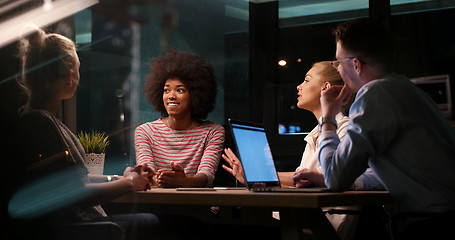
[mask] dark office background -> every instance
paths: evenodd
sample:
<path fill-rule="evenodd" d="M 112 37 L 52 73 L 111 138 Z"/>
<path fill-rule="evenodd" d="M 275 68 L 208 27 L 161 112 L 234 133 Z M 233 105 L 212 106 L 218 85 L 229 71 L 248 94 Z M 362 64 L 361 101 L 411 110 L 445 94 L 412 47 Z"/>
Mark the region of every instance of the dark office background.
<path fill-rule="evenodd" d="M 314 62 L 334 59 L 335 47 L 331 31 L 338 23 L 347 19 L 371 14 L 367 9 L 311 15 L 284 19 L 279 16 L 278 9 L 302 3 L 298 1 L 284 1 L 256 4 L 243 1 L 207 1 L 199 0 L 190 2 L 184 1 L 174 1 L 173 5 L 154 4 L 130 6 L 126 9 L 112 8 L 123 14 L 108 14 L 106 1 L 101 1 L 99 6 L 80 12 L 69 22 L 76 39 L 81 33 L 78 29 L 82 26 L 88 28 L 82 34 L 89 33 L 88 41 L 79 43 L 81 63 L 81 80 L 76 99 L 76 121 L 72 123 L 76 131 L 93 129 L 110 133 L 112 142 L 106 156 L 106 173 L 119 173 L 124 166 L 134 162 L 133 132 L 135 127 L 142 122 L 155 120 L 159 116 L 145 100 L 142 92 L 143 80 L 149 71 L 148 64 L 149 59 L 164 52 L 162 36 L 167 28 L 170 34 L 166 44 L 167 49 L 178 49 L 201 54 L 213 64 L 218 82 L 217 107 L 208 119 L 223 124 L 228 117 L 264 123 L 268 131 L 272 150 L 279 170 L 292 171 L 298 166 L 305 144 L 302 135 L 287 136 L 278 134 L 278 123 L 297 124 L 310 131 L 316 124 L 314 117 L 307 111 L 296 108 L 296 87 Z M 450 74 L 452 89 L 455 76 L 455 14 L 454 4 L 447 1 L 430 1 L 437 10 L 422 11 L 423 4 L 411 4 L 392 7 L 388 21 L 396 36 L 398 50 L 395 65 L 397 72 L 413 77 Z M 0 80 L 1 110 L 5 122 L 15 116 L 16 110 L 25 100 L 14 81 L 8 80 L 20 70 L 15 55 L 15 43 L 0 48 Z M 234 8 L 246 14 L 246 18 L 232 16 L 226 12 Z M 276 64 L 279 58 L 288 59 L 288 65 L 282 69 Z M 381 6 L 373 6 L 379 14 Z"/>

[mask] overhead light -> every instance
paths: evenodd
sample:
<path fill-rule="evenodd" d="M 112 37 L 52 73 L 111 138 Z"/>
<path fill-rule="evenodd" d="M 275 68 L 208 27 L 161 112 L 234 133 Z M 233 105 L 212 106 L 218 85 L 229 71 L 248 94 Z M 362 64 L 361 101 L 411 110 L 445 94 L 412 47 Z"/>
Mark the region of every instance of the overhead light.
<path fill-rule="evenodd" d="M 282 67 L 286 66 L 287 64 L 286 60 L 282 59 L 278 61 L 278 65 Z"/>

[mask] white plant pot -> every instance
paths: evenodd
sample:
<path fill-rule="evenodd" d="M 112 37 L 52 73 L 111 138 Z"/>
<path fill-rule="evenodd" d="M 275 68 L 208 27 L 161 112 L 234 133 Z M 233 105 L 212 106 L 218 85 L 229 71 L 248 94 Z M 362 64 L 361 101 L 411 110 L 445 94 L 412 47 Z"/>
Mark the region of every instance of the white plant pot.
<path fill-rule="evenodd" d="M 90 153 L 85 155 L 85 163 L 88 169 L 89 174 L 93 174 L 102 175 L 103 173 L 104 167 L 105 153 L 98 154 L 94 153 Z"/>

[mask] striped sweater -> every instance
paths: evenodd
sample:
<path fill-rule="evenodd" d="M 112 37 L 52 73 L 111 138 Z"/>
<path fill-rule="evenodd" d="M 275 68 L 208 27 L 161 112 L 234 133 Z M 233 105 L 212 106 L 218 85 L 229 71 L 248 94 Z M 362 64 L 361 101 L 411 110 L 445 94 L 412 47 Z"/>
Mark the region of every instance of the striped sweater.
<path fill-rule="evenodd" d="M 212 186 L 215 177 L 224 143 L 225 133 L 224 128 L 219 124 L 207 121 L 202 123 L 202 125 L 192 130 L 173 130 L 166 126 L 161 119 L 155 121 L 144 123 L 136 128 L 134 136 L 135 141 L 136 161 L 137 164 L 147 164 L 156 171 L 160 169 L 169 169 L 171 160 L 183 167 L 186 175 L 193 176 L 199 173 L 205 174 L 208 179 L 207 186 Z"/>

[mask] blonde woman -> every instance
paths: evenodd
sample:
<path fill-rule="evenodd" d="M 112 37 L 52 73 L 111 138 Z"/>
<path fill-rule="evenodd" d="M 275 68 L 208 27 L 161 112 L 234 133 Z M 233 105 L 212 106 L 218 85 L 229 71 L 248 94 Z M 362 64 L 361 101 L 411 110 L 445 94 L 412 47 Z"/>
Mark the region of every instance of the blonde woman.
<path fill-rule="evenodd" d="M 138 226 L 146 236 L 152 233 L 151 229 L 159 223 L 157 217 L 152 214 L 141 214 L 107 215 L 99 204 L 112 200 L 127 193 L 140 190 L 146 190 L 151 187 L 152 170 L 146 166 L 127 167 L 122 176 L 117 180 L 110 182 L 106 176 L 105 182 L 99 183 L 91 182 L 83 159 L 85 152 L 80 142 L 75 136 L 56 116 L 58 110 L 62 101 L 73 97 L 80 81 L 79 70 L 80 64 L 75 45 L 73 41 L 62 35 L 53 33 L 47 33 L 37 28 L 35 33 L 28 38 L 22 40 L 19 49 L 19 56 L 21 60 L 23 77 L 19 81 L 29 96 L 27 104 L 21 108 L 18 133 L 21 137 L 21 142 L 17 144 L 23 147 L 15 162 L 17 196 L 38 183 L 46 180 L 47 184 L 34 199 L 26 199 L 25 204 L 29 201 L 39 201 L 47 203 L 48 207 L 36 208 L 32 213 L 36 219 L 35 224 L 29 224 L 30 231 L 20 231 L 26 238 L 61 239 L 69 233 L 62 232 L 71 223 L 104 222 L 112 222 L 118 224 L 124 230 L 127 237 L 130 235 L 132 228 Z M 82 229 L 74 229 L 75 238 L 83 238 L 89 234 Z M 107 232 L 102 228 L 94 228 L 95 232 L 109 236 L 113 232 Z M 64 176 L 57 179 L 52 179 L 57 176 Z M 17 202 L 12 201 L 11 207 Z M 35 205 L 29 202 L 28 206 Z"/>
<path fill-rule="evenodd" d="M 303 81 L 297 88 L 298 92 L 297 105 L 299 108 L 311 111 L 318 120 L 321 115 L 320 94 L 322 89 L 330 87 L 334 85 L 343 85 L 344 83 L 336 70 L 334 69 L 329 61 L 324 61 L 313 64 L 312 68 L 307 72 Z M 318 154 L 319 150 L 317 142 L 317 137 L 319 136 L 318 125 L 304 138 L 307 143 L 302 158 L 300 166 L 296 169 L 296 173 L 301 170 L 314 170 L 319 172 L 320 167 L 318 160 Z M 245 183 L 240 162 L 230 149 L 225 149 L 225 154 L 223 154 L 223 158 L 232 166 L 230 167 L 223 165 L 223 168 L 232 174 L 243 184 Z M 337 133 L 341 139 L 344 135 L 349 119 L 346 115 L 348 107 L 346 107 L 346 110 L 339 113 L 336 118 L 338 125 Z M 285 186 L 293 186 L 292 176 L 295 172 L 279 172 L 280 183 Z M 304 182 L 298 182 L 303 186 Z"/>

